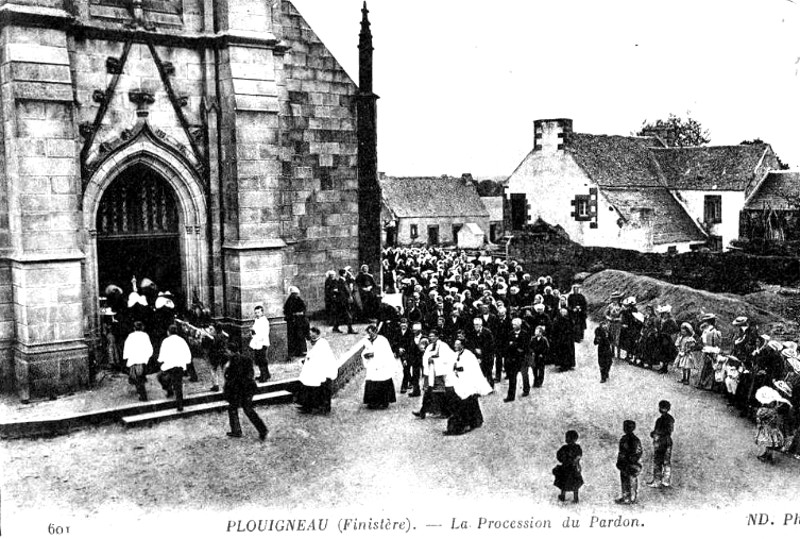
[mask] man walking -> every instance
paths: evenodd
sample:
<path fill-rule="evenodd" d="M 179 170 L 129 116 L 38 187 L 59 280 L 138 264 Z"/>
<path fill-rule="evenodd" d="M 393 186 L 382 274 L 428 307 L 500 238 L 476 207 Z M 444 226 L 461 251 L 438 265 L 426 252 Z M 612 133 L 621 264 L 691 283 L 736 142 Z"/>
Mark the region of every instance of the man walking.
<path fill-rule="evenodd" d="M 173 324 L 168 329 L 168 335 L 161 345 L 158 360 L 161 364 L 161 371 L 157 377 L 168 398 L 175 396 L 177 405 L 177 411 L 183 411 L 183 375 L 192 358 L 190 349 L 185 340 L 177 334 L 177 326 Z"/>
<path fill-rule="evenodd" d="M 269 429 L 253 409 L 252 402 L 257 386 L 254 379 L 253 361 L 247 356 L 243 354 L 234 353 L 229 355 L 229 362 L 225 374 L 224 397 L 229 402 L 228 411 L 230 430 L 226 435 L 233 438 L 242 438 L 242 431 L 238 413 L 239 406 L 257 430 L 261 441 L 265 440 Z"/>
<path fill-rule="evenodd" d="M 515 400 L 518 373 L 522 370 L 523 390 L 522 396 L 528 396 L 530 389 L 530 382 L 529 378 L 526 358 L 528 351 L 528 347 L 530 340 L 530 335 L 522 329 L 522 320 L 515 317 L 512 321 L 512 330 L 505 345 L 505 366 L 509 379 L 509 385 L 507 397 L 503 402 L 511 402 Z"/>

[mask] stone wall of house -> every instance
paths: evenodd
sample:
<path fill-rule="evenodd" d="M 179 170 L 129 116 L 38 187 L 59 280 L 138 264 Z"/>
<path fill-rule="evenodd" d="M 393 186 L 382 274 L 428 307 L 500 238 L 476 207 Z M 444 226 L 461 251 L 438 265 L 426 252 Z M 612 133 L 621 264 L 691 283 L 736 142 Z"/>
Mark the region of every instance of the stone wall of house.
<path fill-rule="evenodd" d="M 401 246 L 408 245 L 427 245 L 429 240 L 428 235 L 428 226 L 438 226 L 439 230 L 439 244 L 453 245 L 458 241 L 453 235 L 453 225 L 463 225 L 470 222 L 477 224 L 485 234 L 488 239 L 489 229 L 489 220 L 487 216 L 477 216 L 467 217 L 459 216 L 461 217 L 402 218 L 398 219 L 397 234 L 397 244 Z M 415 238 L 411 236 L 411 225 L 416 225 L 418 234 Z"/>
<path fill-rule="evenodd" d="M 676 190 L 675 194 L 682 203 L 691 217 L 699 223 L 704 223 L 705 197 L 708 195 L 721 197 L 722 218 L 720 223 L 708 224 L 706 229 L 710 234 L 722 237 L 723 249 L 728 249 L 730 241 L 739 238 L 739 214 L 744 205 L 745 197 L 743 191 L 712 191 Z"/>

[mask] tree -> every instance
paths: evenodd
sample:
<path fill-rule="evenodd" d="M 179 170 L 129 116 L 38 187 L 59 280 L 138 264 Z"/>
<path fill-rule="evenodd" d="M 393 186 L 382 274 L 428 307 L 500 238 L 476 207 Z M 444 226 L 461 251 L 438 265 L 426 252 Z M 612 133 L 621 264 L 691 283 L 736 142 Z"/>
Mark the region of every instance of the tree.
<path fill-rule="evenodd" d="M 760 138 L 756 138 L 752 140 L 745 140 L 740 143 L 742 145 L 763 145 L 768 144 Z M 775 156 L 778 162 L 779 170 L 789 170 L 791 166 L 787 163 L 784 163 L 777 154 Z"/>
<path fill-rule="evenodd" d="M 666 143 L 668 147 L 682 147 L 701 146 L 710 142 L 709 138 L 710 134 L 708 130 L 704 129 L 700 123 L 688 116 L 684 119 L 673 114 L 670 114 L 667 120 L 660 119 L 653 122 L 644 121 L 640 130 L 637 134 L 639 136 L 656 136 Z"/>

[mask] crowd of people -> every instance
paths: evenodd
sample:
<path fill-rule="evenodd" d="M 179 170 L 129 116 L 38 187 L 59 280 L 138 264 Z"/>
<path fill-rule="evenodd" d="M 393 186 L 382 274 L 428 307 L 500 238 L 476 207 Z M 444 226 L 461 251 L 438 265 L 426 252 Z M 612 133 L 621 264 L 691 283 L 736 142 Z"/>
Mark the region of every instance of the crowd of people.
<path fill-rule="evenodd" d="M 400 393 L 422 398 L 416 417 L 423 419 L 431 415 L 447 418 L 447 435 L 463 434 L 484 424 L 478 398 L 495 393 L 498 383 L 508 380 L 504 403 L 516 400 L 518 379 L 522 380 L 522 398 L 545 383 L 545 366 L 553 365 L 562 373 L 576 368 L 575 344 L 585 339 L 588 305 L 579 283 L 571 283 L 566 294 L 550 276 L 533 277 L 519 262 L 443 249 L 395 248 L 383 250 L 383 290 L 365 265 L 354 275 L 349 267 L 327 274 L 325 285 L 325 305 L 332 332 L 354 332 L 353 321 L 370 321 L 360 348 L 366 374 L 363 403 L 370 409 L 384 409 L 397 400 L 393 378 L 402 369 Z M 675 321 L 670 305 L 637 307 L 636 299 L 614 291 L 594 333 L 601 384 L 608 381 L 614 360 L 666 373 L 672 368 L 679 374 L 677 382 L 726 395 L 731 406 L 757 421 L 756 442 L 765 449 L 759 458 L 770 463 L 778 452 L 800 455 L 800 435 L 787 435 L 800 427 L 797 411 L 800 397 L 800 361 L 795 343 L 781 342 L 760 333 L 753 321 L 741 316 L 731 322 L 737 328 L 730 350 L 723 352 L 723 340 L 714 314 L 705 314 L 696 321 Z M 182 377 L 196 378 L 187 342 L 200 347 L 212 368 L 214 392 L 219 390 L 219 374 L 225 373 L 225 397 L 230 401 L 230 436 L 242 436 L 236 411 L 241 407 L 263 438 L 268 430 L 251 407 L 257 383 L 269 380 L 269 323 L 261 306 L 256 306 L 246 353 L 238 353 L 221 326 L 211 321 L 208 311 L 196 302 L 185 316 L 177 317 L 171 294 L 158 292 L 153 283 L 132 279 L 133 291 L 125 297 L 114 289 L 107 295 L 117 323 L 113 336 L 125 343 L 116 361 L 125 361 L 131 384 L 135 385 L 141 400 L 146 400 L 145 376 L 159 370 L 158 380 L 170 398 L 173 394 L 182 408 Z M 306 305 L 297 288 L 292 286 L 284 306 L 289 356 L 303 362 L 296 399 L 300 412 L 328 414 L 339 363 L 320 329 L 309 324 Z M 669 451 L 658 449 L 660 470 L 653 477 L 669 485 Z M 629 474 L 623 480 L 623 500 L 633 500 Z M 568 435 L 567 447 L 576 444 L 576 433 Z"/>
<path fill-rule="evenodd" d="M 670 305 L 645 307 L 644 314 L 638 311 L 635 297 L 624 298 L 622 292 L 613 292 L 604 313 L 604 319 L 596 330 L 596 342 L 608 341 L 604 351 L 607 358 L 623 359 L 634 365 L 667 373 L 671 364 L 679 375 L 678 383 L 723 395 L 731 407 L 739 412 L 742 417 L 749 417 L 757 421 L 756 442 L 765 448 L 759 459 L 770 463 L 780 451 L 800 459 L 800 364 L 797 343 L 789 341 L 783 342 L 761 332 L 753 321 L 745 316 L 736 317 L 730 324 L 736 328 L 728 350 L 724 350 L 722 332 L 718 329 L 717 316 L 711 313 L 702 314 L 698 319 L 679 323 L 672 318 Z M 786 444 L 789 432 L 795 432 L 791 444 Z"/>

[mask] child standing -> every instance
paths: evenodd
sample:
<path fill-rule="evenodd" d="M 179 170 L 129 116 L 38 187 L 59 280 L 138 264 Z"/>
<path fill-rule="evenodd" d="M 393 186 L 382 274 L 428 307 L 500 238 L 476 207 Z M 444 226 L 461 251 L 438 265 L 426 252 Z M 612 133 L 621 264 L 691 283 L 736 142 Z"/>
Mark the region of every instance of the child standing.
<path fill-rule="evenodd" d="M 674 429 L 674 419 L 669 413 L 671 406 L 670 401 L 662 400 L 659 404 L 660 417 L 656 420 L 654 429 L 650 435 L 653 441 L 653 477 L 651 481 L 646 484 L 650 487 L 670 487 L 671 466 L 672 440 L 671 435 Z"/>
<path fill-rule="evenodd" d="M 685 322 L 681 325 L 680 334 L 675 343 L 678 353 L 675 362 L 676 367 L 681 369 L 682 375 L 680 382 L 686 385 L 690 384 L 691 372 L 695 365 L 695 354 L 694 350 L 696 346 L 696 341 L 694 337 L 694 330 L 689 322 Z"/>
<path fill-rule="evenodd" d="M 566 499 L 566 491 L 573 491 L 573 503 L 579 503 L 579 490 L 584 482 L 582 476 L 580 462 L 582 455 L 582 449 L 577 443 L 579 436 L 575 430 L 566 431 L 565 439 L 566 443 L 557 452 L 556 457 L 559 463 L 553 470 L 555 478 L 554 485 L 561 490 L 557 500 L 564 502 Z"/>
<path fill-rule="evenodd" d="M 640 440 L 634 433 L 637 424 L 631 420 L 625 420 L 623 423 L 623 429 L 624 435 L 620 438 L 618 457 L 616 466 L 620 473 L 622 496 L 614 501 L 618 504 L 632 504 L 636 503 L 638 488 L 638 476 L 642 468 L 640 461 L 642 454 L 642 446 Z"/>
<path fill-rule="evenodd" d="M 594 343 L 597 347 L 598 359 L 598 364 L 600 369 L 601 383 L 605 383 L 608 379 L 610 369 L 614 356 L 613 347 L 613 343 L 610 336 L 607 321 L 602 321 L 595 331 L 595 336 Z"/>

